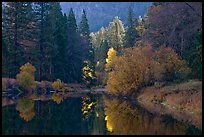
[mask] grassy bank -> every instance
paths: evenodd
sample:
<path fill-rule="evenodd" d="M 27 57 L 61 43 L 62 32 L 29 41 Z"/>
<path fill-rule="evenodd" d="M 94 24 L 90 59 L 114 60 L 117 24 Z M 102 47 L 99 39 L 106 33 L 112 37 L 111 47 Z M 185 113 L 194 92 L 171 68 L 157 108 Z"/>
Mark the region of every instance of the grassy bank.
<path fill-rule="evenodd" d="M 190 80 L 184 83 L 167 85 L 163 87 L 156 86 L 148 87 L 142 90 L 141 94 L 137 97 L 138 101 L 151 111 L 153 111 L 162 114 L 170 114 L 174 117 L 178 119 L 190 122 L 197 126 L 197 127 L 202 128 L 202 81 L 194 80 Z"/>

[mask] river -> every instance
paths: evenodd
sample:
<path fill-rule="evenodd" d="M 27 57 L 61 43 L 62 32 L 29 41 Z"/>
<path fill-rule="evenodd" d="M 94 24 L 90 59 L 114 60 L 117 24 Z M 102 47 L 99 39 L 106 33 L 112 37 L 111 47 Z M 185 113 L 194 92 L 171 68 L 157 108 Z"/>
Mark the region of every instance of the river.
<path fill-rule="evenodd" d="M 140 106 L 137 102 L 131 102 L 127 100 L 123 99 L 119 99 L 114 97 L 109 97 L 102 95 L 90 95 L 90 96 L 66 98 L 59 101 L 54 100 L 46 101 L 36 101 L 31 102 L 27 101 L 23 107 L 21 102 L 17 105 L 6 106 L 2 108 L 2 129 L 4 135 L 27 135 L 25 134 L 32 135 L 193 135 L 202 134 L 202 131 L 194 126 L 188 124 L 184 122 L 180 122 L 168 115 L 159 116 L 151 113 L 145 109 Z"/>

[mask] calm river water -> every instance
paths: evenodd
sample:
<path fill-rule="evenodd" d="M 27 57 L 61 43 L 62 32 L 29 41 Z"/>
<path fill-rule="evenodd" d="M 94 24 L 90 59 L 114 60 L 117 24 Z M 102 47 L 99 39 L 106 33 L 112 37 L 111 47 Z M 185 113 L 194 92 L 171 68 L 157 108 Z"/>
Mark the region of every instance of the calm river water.
<path fill-rule="evenodd" d="M 156 116 L 142 108 L 136 103 L 130 102 L 124 100 L 113 98 L 109 98 L 102 95 L 92 95 L 89 97 L 81 97 L 69 98 L 59 101 L 54 100 L 46 101 L 39 101 L 23 103 L 19 103 L 18 105 L 9 106 L 2 108 L 2 126 L 3 134 L 13 134 L 17 135 L 21 134 L 42 135 L 82 135 L 110 135 L 114 134 L 119 135 L 123 134 L 128 135 L 158 135 L 175 135 L 179 134 L 186 135 L 202 134 L 202 131 L 198 129 L 191 125 L 185 123 L 179 122 L 171 117 L 166 115 L 162 116 Z"/>

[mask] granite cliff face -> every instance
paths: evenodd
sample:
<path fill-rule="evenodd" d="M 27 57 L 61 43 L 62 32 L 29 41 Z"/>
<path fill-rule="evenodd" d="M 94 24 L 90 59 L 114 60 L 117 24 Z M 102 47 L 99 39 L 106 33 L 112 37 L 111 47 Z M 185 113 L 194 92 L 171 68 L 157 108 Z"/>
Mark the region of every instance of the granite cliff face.
<path fill-rule="evenodd" d="M 119 18 L 124 22 L 122 23 L 126 24 L 126 22 L 128 14 L 128 7 L 131 6 L 133 7 L 134 13 L 134 17 L 137 18 L 139 17 L 137 16 L 144 16 L 144 15 L 148 9 L 149 6 L 151 6 L 152 2 L 61 2 L 62 10 L 62 11 L 68 15 L 70 8 L 72 7 L 74 11 L 77 21 L 78 24 L 81 20 L 82 10 L 85 9 L 87 13 L 87 17 L 89 22 L 91 32 L 92 31 L 98 31 L 102 26 L 107 27 L 110 21 L 112 21 L 115 16 L 119 16 Z"/>

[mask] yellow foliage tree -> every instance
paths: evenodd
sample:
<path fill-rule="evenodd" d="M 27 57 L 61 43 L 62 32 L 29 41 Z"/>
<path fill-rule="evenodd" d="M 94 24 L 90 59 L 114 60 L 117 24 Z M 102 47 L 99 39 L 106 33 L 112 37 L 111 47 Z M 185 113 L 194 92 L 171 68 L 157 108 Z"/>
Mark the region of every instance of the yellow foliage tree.
<path fill-rule="evenodd" d="M 188 71 L 185 70 L 189 70 L 188 69 L 185 62 L 172 50 L 167 48 L 162 48 L 155 52 L 149 44 L 148 46 L 133 48 L 126 49 L 124 55 L 120 56 L 115 60 L 115 64 L 112 72 L 109 73 L 109 75 L 107 83 L 107 88 L 110 93 L 117 94 L 127 95 L 132 93 L 147 85 L 152 84 L 157 80 L 157 81 L 162 80 L 167 80 L 167 72 L 172 74 L 172 73 L 176 74 L 180 73 L 181 74 L 186 75 Z"/>
<path fill-rule="evenodd" d="M 31 89 L 35 88 L 36 85 L 35 82 L 34 76 L 27 72 L 22 72 L 18 74 L 17 73 L 16 79 L 17 77 L 17 81 L 19 84 L 21 86 L 26 90 L 30 91 Z"/>
<path fill-rule="evenodd" d="M 90 62 L 86 61 L 84 61 L 84 66 L 82 70 L 83 72 L 83 79 L 86 85 L 89 86 L 94 85 L 96 80 L 96 77 L 94 73 L 93 67 L 90 66 Z"/>
<path fill-rule="evenodd" d="M 36 87 L 35 79 L 34 75 L 36 70 L 34 66 L 32 64 L 28 63 L 24 64 L 24 65 L 20 67 L 20 71 L 19 75 L 18 73 L 16 77 L 17 81 L 21 87 L 22 87 L 26 90 L 30 91 L 34 88 Z"/>
<path fill-rule="evenodd" d="M 34 75 L 35 71 L 36 73 L 36 68 L 31 64 L 29 62 L 20 67 L 20 72 L 26 72 L 30 74 Z"/>
<path fill-rule="evenodd" d="M 58 91 L 62 91 L 62 89 L 64 85 L 64 83 L 59 79 L 58 78 L 56 82 L 55 80 L 52 84 L 52 88 L 53 86 L 54 90 Z"/>
<path fill-rule="evenodd" d="M 106 63 L 105 68 L 106 66 L 106 71 L 108 71 L 112 70 L 113 66 L 114 63 L 117 57 L 117 51 L 113 49 L 115 48 L 109 48 L 107 55 L 108 55 L 107 60 L 106 58 Z"/>

